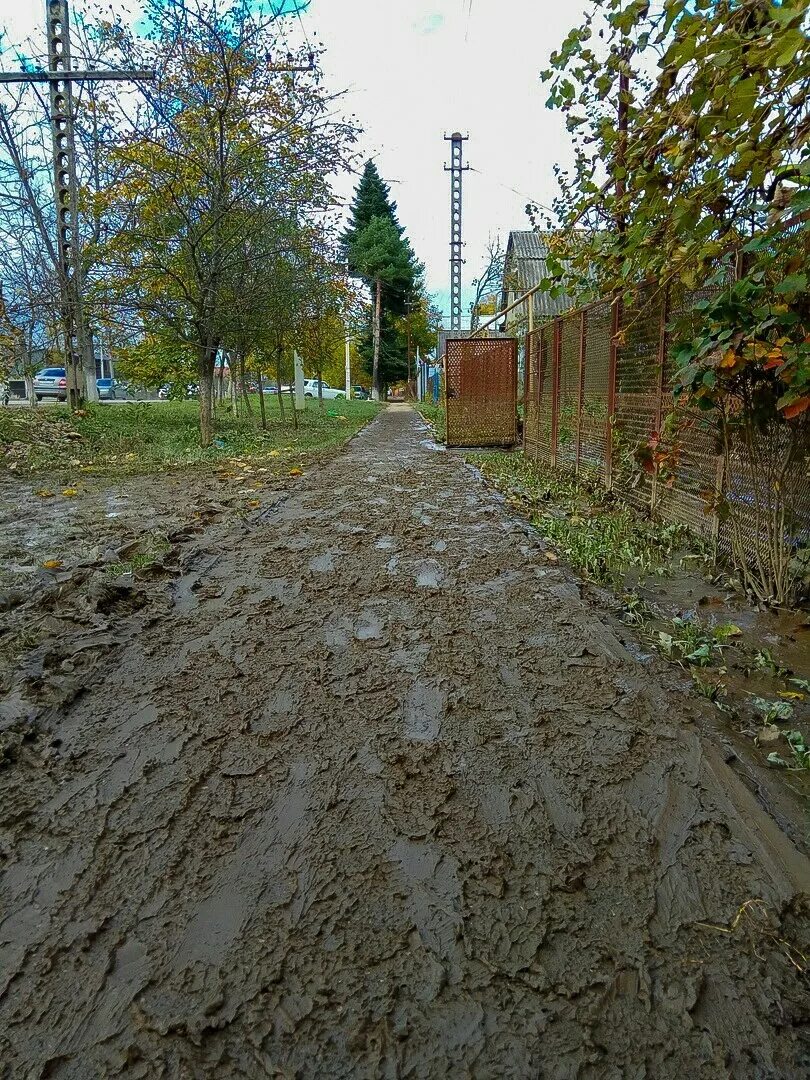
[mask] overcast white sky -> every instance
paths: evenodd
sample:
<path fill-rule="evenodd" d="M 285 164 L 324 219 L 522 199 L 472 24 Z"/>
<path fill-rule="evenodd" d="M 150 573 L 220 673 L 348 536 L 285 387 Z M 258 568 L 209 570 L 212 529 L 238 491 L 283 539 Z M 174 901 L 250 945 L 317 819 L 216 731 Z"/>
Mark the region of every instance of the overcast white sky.
<path fill-rule="evenodd" d="M 505 243 L 510 228 L 528 228 L 524 207 L 529 198 L 549 204 L 555 190 L 553 163 L 569 161 L 569 140 L 560 116 L 545 109 L 546 92 L 538 77 L 550 54 L 581 16 L 583 0 L 501 0 L 496 4 L 482 0 L 313 0 L 301 19 L 289 18 L 290 35 L 300 39 L 302 29 L 327 47 L 325 64 L 329 85 L 349 90 L 345 103 L 365 129 L 361 148 L 368 157 L 373 155 L 397 202 L 401 220 L 419 257 L 426 263 L 428 288 L 448 311 L 449 249 L 449 176 L 442 169 L 450 154 L 442 135 L 457 129 L 470 136 L 463 149 L 472 170 L 464 175 L 463 229 L 465 244 L 464 286 L 480 272 L 488 236 L 500 233 Z M 0 23 L 18 43 L 44 23 L 44 0 L 0 0 Z M 341 184 L 341 193 L 349 196 L 356 177 Z M 128 9 L 137 9 L 137 0 L 127 0 Z"/>

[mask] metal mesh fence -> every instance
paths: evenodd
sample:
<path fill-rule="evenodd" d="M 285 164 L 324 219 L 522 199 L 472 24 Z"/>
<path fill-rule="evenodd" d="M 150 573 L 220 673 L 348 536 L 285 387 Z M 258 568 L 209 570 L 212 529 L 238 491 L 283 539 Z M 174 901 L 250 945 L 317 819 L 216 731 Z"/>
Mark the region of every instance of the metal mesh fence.
<path fill-rule="evenodd" d="M 556 461 L 559 466 L 571 471 L 576 469 L 579 426 L 578 420 L 579 410 L 579 360 L 580 328 L 581 324 L 579 319 L 566 319 L 561 321 L 558 337 L 559 345 L 559 394 L 557 414 L 557 428 Z"/>
<path fill-rule="evenodd" d="M 609 418 L 608 409 L 612 307 L 610 301 L 602 301 L 589 307 L 585 313 L 585 345 L 582 404 L 580 415 L 580 473 L 594 480 L 607 481 L 607 451 L 609 428 Z"/>
<path fill-rule="evenodd" d="M 553 352 L 553 325 L 546 325 L 540 331 L 537 339 L 538 357 L 537 401 L 537 422 L 535 446 L 535 459 L 546 464 L 552 464 L 552 433 L 554 409 L 553 366 L 552 362 Z"/>
<path fill-rule="evenodd" d="M 679 523 L 715 542 L 718 552 L 733 557 L 735 562 L 775 564 L 810 546 L 810 453 L 806 435 L 791 434 L 783 425 L 757 435 L 725 459 L 714 423 L 700 410 L 677 404 L 672 395 L 673 364 L 666 326 L 714 290 L 669 296 L 653 286 L 640 289 L 629 304 L 602 300 L 533 331 L 527 342 L 528 367 L 523 450 L 532 459 L 605 485 L 615 491 L 625 502 L 663 522 Z M 651 466 L 650 447 L 657 447 L 666 453 L 666 465 Z M 677 409 L 677 424 L 666 426 L 665 419 Z M 717 512 L 723 501 L 730 513 Z"/>

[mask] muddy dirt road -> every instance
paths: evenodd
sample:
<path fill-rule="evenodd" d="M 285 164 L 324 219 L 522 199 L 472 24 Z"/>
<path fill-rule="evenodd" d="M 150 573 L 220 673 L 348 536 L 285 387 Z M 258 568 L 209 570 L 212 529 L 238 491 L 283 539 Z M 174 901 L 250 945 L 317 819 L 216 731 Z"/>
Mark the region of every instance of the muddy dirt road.
<path fill-rule="evenodd" d="M 410 409 L 390 408 L 340 455 L 242 520 L 228 515 L 177 540 L 172 566 L 143 606 L 111 594 L 93 608 L 77 642 L 63 641 L 63 678 L 84 681 L 56 708 L 54 682 L 29 672 L 13 692 L 18 718 L 33 700 L 37 735 L 22 742 L 0 773 L 0 1073 L 3 1077 L 632 1078 L 801 1077 L 810 1069 L 807 990 L 797 949 L 807 950 L 809 863 L 767 816 L 700 727 L 701 703 L 674 689 L 666 670 L 640 664 L 526 527 L 512 518 L 457 456 L 429 449 L 424 424 Z M 95 649 L 106 657 L 92 678 L 79 659 Z M 60 661 L 53 642 L 42 669 Z"/>

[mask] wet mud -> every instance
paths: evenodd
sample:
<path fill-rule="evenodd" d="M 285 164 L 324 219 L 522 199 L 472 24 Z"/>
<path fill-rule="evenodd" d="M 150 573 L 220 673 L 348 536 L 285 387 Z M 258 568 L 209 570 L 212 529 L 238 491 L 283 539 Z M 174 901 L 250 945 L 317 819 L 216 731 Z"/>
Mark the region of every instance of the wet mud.
<path fill-rule="evenodd" d="M 548 564 L 537 536 L 507 513 L 456 455 L 432 450 L 423 422 L 407 407 L 391 407 L 334 459 L 246 514 L 212 514 L 177 532 L 153 579 L 133 587 L 116 580 L 86 588 L 74 605 L 72 630 L 31 650 L 0 702 L 0 731 L 8 746 L 0 783 L 0 1077 L 432 1077 L 655 1078 L 801 1077 L 810 1069 L 806 967 L 810 862 L 763 808 L 707 731 L 705 706 L 654 661 L 641 664 L 563 566 Z"/>

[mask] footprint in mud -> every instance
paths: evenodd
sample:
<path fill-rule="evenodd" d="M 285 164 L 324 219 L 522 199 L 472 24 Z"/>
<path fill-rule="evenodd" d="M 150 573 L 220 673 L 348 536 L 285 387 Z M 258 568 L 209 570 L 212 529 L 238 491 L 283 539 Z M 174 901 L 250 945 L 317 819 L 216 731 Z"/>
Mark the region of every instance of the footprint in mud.
<path fill-rule="evenodd" d="M 445 705 L 445 696 L 435 683 L 420 679 L 413 684 L 408 692 L 403 705 L 404 728 L 406 737 L 414 741 L 429 742 L 437 739 L 441 731 L 441 719 Z"/>
<path fill-rule="evenodd" d="M 308 564 L 310 570 L 317 573 L 327 573 L 334 570 L 334 555 L 330 552 L 325 552 L 313 557 Z"/>
<path fill-rule="evenodd" d="M 442 570 L 438 563 L 431 561 L 425 561 L 417 566 L 415 582 L 417 587 L 424 588 L 439 588 L 444 580 L 444 575 Z"/>
<path fill-rule="evenodd" d="M 379 640 L 382 636 L 385 623 L 383 619 L 375 613 L 371 612 L 364 612 L 361 616 L 359 621 L 355 630 L 355 637 L 361 641 L 366 641 Z"/>

